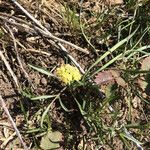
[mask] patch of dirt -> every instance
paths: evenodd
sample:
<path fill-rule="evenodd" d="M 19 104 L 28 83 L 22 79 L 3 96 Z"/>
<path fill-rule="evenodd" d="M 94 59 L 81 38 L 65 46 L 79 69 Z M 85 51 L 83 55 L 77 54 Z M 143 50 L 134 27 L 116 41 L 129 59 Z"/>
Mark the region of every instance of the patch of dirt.
<path fill-rule="evenodd" d="M 61 96 L 61 99 L 64 105 L 62 108 L 59 101 L 52 103 L 51 108 L 48 112 L 49 115 L 43 123 L 44 128 L 41 128 L 41 118 L 44 110 L 49 106 L 51 99 L 38 101 L 31 101 L 29 97 L 40 95 L 54 95 L 59 93 L 65 86 L 52 77 L 44 75 L 31 68 L 28 64 L 44 68 L 54 73 L 56 68 L 62 64 L 70 62 L 70 61 L 58 46 L 58 42 L 42 35 L 37 29 L 33 22 L 19 9 L 13 4 L 8 1 L 0 1 L 0 51 L 2 51 L 12 70 L 16 76 L 20 86 L 20 90 L 19 92 L 13 79 L 4 62 L 0 58 L 0 93 L 6 102 L 8 108 L 27 145 L 33 147 L 39 144 L 42 136 L 46 133 L 46 129 L 60 130 L 65 136 L 64 141 L 61 146 L 72 150 L 73 148 L 78 149 L 78 145 L 82 145 L 82 138 L 86 137 L 87 139 L 86 143 L 87 149 L 94 149 L 97 143 L 97 139 L 93 142 L 96 135 L 93 131 L 91 139 L 89 124 L 85 120 L 71 93 L 66 89 Z M 77 15 L 79 15 L 80 5 L 79 1 L 70 1 L 44 0 L 40 1 L 30 0 L 19 0 L 18 2 L 46 27 L 51 33 L 59 38 L 66 40 L 87 50 L 91 54 L 85 54 L 66 44 L 63 45 L 82 67 L 85 71 L 98 58 L 92 47 L 87 42 L 84 36 L 79 32 L 80 30 L 74 30 L 72 26 L 67 23 L 64 13 L 66 1 L 69 6 L 77 6 Z M 102 149 L 111 149 L 112 147 L 117 150 L 124 149 L 124 145 L 121 141 L 118 135 L 113 135 L 113 129 L 110 127 L 119 127 L 130 120 L 130 123 L 138 123 L 141 125 L 149 120 L 149 106 L 135 95 L 129 95 L 133 98 L 131 101 L 131 106 L 129 109 L 129 100 L 126 93 L 120 92 L 122 90 L 126 91 L 125 86 L 119 88 L 120 91 L 114 90 L 119 98 L 114 99 L 110 102 L 118 114 L 113 114 L 114 118 L 117 117 L 118 122 L 114 122 L 112 115 L 108 109 L 101 113 L 101 117 L 106 126 L 112 131 L 113 140 L 105 134 L 104 135 L 106 144 L 102 145 Z M 104 33 L 104 29 L 109 28 L 113 31 L 115 30 L 113 26 L 113 15 L 109 18 L 107 23 L 103 24 L 99 29 L 99 24 L 95 24 L 96 21 L 91 14 L 100 11 L 103 13 L 108 6 L 98 1 L 94 1 L 90 0 L 83 3 L 83 15 L 80 20 L 84 19 L 91 26 L 85 30 L 85 33 L 95 47 L 99 54 L 104 52 L 116 42 L 114 37 L 105 38 L 106 40 L 102 41 Z M 9 148 L 14 144 L 14 149 L 18 149 L 22 147 L 15 135 L 13 139 L 9 140 L 5 146 L 4 143 L 14 132 L 14 131 L 1 107 L 0 114 L 0 144 L 4 145 L 5 150 Z M 91 106 L 94 111 L 88 112 L 95 116 L 97 109 L 107 99 L 101 100 L 99 99 L 100 95 L 96 95 L 96 90 L 89 87 L 84 89 L 82 86 L 76 91 L 74 91 L 75 96 L 79 99 L 79 103 L 83 103 L 81 99 L 88 98 L 87 104 L 94 101 L 94 104 Z M 141 130 L 139 129 L 131 129 L 132 133 L 137 137 L 148 147 L 146 144 L 150 141 L 148 135 L 140 136 Z M 110 90 L 107 84 L 104 89 L 105 93 Z M 15 41 L 11 35 L 11 31 L 15 38 Z M 90 121 L 96 121 L 92 117 Z M 68 112 L 64 111 L 65 106 Z M 149 132 L 146 128 L 144 132 Z M 32 130 L 38 129 L 33 133 Z M 132 145 L 133 150 L 136 146 Z M 118 10 L 118 6 L 114 6 Z M 105 133 L 105 130 L 100 132 Z M 5 126 L 8 125 L 9 129 Z M 98 64 L 100 67 L 102 64 Z"/>

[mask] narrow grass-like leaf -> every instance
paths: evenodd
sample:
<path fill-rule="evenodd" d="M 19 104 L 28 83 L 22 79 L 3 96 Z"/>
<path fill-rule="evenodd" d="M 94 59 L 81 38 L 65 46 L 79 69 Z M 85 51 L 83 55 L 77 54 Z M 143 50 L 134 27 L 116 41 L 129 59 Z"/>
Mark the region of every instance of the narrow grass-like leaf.
<path fill-rule="evenodd" d="M 40 67 L 37 67 L 33 65 L 29 64 L 28 64 L 30 67 L 39 72 L 46 75 L 50 76 L 55 77 L 55 75 L 51 73 L 47 70 Z"/>
<path fill-rule="evenodd" d="M 60 97 L 58 98 L 61 106 L 66 112 L 70 112 L 69 111 L 64 105 L 62 102 Z"/>
<path fill-rule="evenodd" d="M 141 52 L 146 49 L 150 48 L 150 45 L 145 45 L 147 46 L 144 46 L 140 48 L 136 49 L 138 50 L 133 49 L 135 50 L 130 50 L 125 53 L 134 52 L 132 53 L 126 58 L 129 59 L 133 56 L 138 52 Z M 148 52 L 147 54 L 149 54 Z"/>
<path fill-rule="evenodd" d="M 127 73 L 134 74 L 145 74 L 143 73 L 147 74 L 145 73 L 150 73 L 150 71 L 148 70 L 141 70 L 129 69 L 131 70 L 127 69 L 125 70 L 123 69 L 121 70 Z"/>
<path fill-rule="evenodd" d="M 29 130 L 25 132 L 28 134 L 41 132 L 43 130 L 40 128 L 34 128 L 33 129 L 29 129 Z"/>
<path fill-rule="evenodd" d="M 93 73 L 91 76 L 93 76 L 99 72 L 106 68 L 113 63 L 119 59 L 122 55 L 123 54 L 120 54 L 118 55 L 112 59 L 107 63 Z"/>
<path fill-rule="evenodd" d="M 119 133 L 120 138 L 123 143 L 124 143 L 128 150 L 132 148 L 131 147 L 129 143 L 125 137 L 124 138 L 124 133 L 120 132 L 122 133 Z"/>
<path fill-rule="evenodd" d="M 83 27 L 83 26 L 80 22 L 80 28 L 83 36 L 87 42 L 92 48 L 97 55 L 98 55 L 96 50 L 94 46 L 93 46 L 88 38 L 85 33 Z"/>
<path fill-rule="evenodd" d="M 131 37 L 135 34 L 139 27 L 134 31 L 134 32 L 124 39 L 119 42 L 115 45 L 109 50 L 106 52 L 99 58 L 98 59 L 95 63 L 93 63 L 87 71 L 86 73 L 87 75 L 94 66 L 95 66 L 106 57 L 110 54 L 116 50 L 118 49 L 116 48 L 119 48 L 121 46 L 130 39 L 131 39 Z"/>
<path fill-rule="evenodd" d="M 31 94 L 24 91 L 21 91 L 22 95 L 26 97 L 26 98 L 30 98 L 34 96 L 34 95 Z"/>
<path fill-rule="evenodd" d="M 144 46 L 136 50 L 129 50 L 125 52 L 125 54 L 122 53 L 118 55 L 112 59 L 107 63 L 97 70 L 90 76 L 92 76 L 96 74 L 106 68 L 113 63 L 118 60 L 120 60 L 118 59 L 122 57 L 121 56 L 129 54 L 127 53 L 132 53 L 126 58 L 128 59 L 137 53 L 140 52 L 141 52 L 142 54 L 143 50 L 150 48 L 150 45 L 146 45 L 148 46 Z"/>
<path fill-rule="evenodd" d="M 43 124 L 45 117 L 47 114 L 52 104 L 52 102 L 51 102 L 46 109 L 42 115 L 41 121 L 40 125 L 42 129 L 43 128 Z"/>
<path fill-rule="evenodd" d="M 123 30 L 130 26 L 134 23 L 135 23 L 135 20 L 132 21 L 126 25 L 121 28 L 121 30 Z M 129 20 L 129 18 L 121 22 L 122 24 L 128 22 Z"/>
<path fill-rule="evenodd" d="M 147 27 L 144 31 L 140 38 L 139 39 L 136 43 L 132 48 L 131 51 L 137 47 L 140 43 L 145 35 L 150 29 L 150 27 Z"/>
<path fill-rule="evenodd" d="M 129 140 L 130 140 L 135 143 L 138 147 L 142 147 L 139 145 L 143 144 L 136 139 L 128 132 L 126 128 L 124 128 L 124 132 L 123 136 L 125 137 Z"/>
<path fill-rule="evenodd" d="M 49 110 L 55 101 L 59 98 L 61 93 L 67 88 L 65 86 L 56 96 L 47 107 L 45 111 L 43 112 L 40 125 L 41 127 L 42 129 L 43 127 L 43 123 L 46 116 Z"/>
<path fill-rule="evenodd" d="M 59 96 L 57 95 L 48 106 L 42 115 L 41 121 L 40 125 L 42 129 L 43 127 L 43 123 L 46 116 L 49 110 L 56 99 L 58 99 Z"/>
<path fill-rule="evenodd" d="M 57 96 L 58 95 L 44 95 L 40 96 L 32 97 L 31 100 L 39 100 L 44 99 L 53 98 Z"/>
<path fill-rule="evenodd" d="M 87 114 L 86 113 L 82 108 L 80 104 L 76 98 L 75 100 L 76 102 L 80 111 L 83 116 Z"/>
<path fill-rule="evenodd" d="M 150 129 L 150 123 L 142 124 L 136 123 L 138 124 L 128 124 L 124 126 L 127 128 L 134 128 L 137 129 L 135 128 L 142 129 Z"/>

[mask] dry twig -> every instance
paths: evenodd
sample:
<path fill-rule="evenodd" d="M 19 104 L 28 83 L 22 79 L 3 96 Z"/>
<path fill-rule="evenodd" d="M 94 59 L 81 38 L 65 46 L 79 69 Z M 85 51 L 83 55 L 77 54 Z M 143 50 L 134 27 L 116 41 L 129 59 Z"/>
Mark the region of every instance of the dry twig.
<path fill-rule="evenodd" d="M 39 28 L 40 26 L 40 28 L 43 32 L 43 33 L 49 37 L 50 38 L 57 41 L 68 45 L 75 48 L 76 49 L 86 54 L 89 54 L 89 52 L 82 48 L 76 45 L 64 40 L 57 37 L 51 34 L 40 22 L 36 19 L 25 9 L 15 0 L 12 0 L 12 1 L 21 11 L 22 9 L 22 13 L 23 11 L 27 17 L 28 16 Z M 62 47 L 64 47 L 63 44 Z"/>
<path fill-rule="evenodd" d="M 10 114 L 9 111 L 6 106 L 5 102 L 0 94 L 0 101 L 1 105 L 5 112 L 8 118 L 12 124 L 13 127 L 16 133 L 16 134 L 18 137 L 24 148 L 24 150 L 28 150 L 27 146 L 26 145 L 23 141 L 22 137 L 18 129 L 17 128 L 17 127 Z"/>
<path fill-rule="evenodd" d="M 16 132 L 15 132 L 12 134 L 2 143 L 0 148 L 4 149 L 9 142 L 15 138 L 16 134 Z"/>
<path fill-rule="evenodd" d="M 1 52 L 0 50 L 0 56 L 6 67 L 10 73 L 18 89 L 20 89 L 19 86 L 19 84 L 16 76 L 10 66 L 8 62 L 3 54 L 2 50 Z"/>
<path fill-rule="evenodd" d="M 22 64 L 21 59 L 20 59 L 17 47 L 17 42 L 12 31 L 8 25 L 6 23 L 5 25 L 9 31 L 13 40 L 15 52 L 16 52 L 16 56 L 19 64 L 22 70 L 25 75 L 25 76 L 28 80 L 32 87 L 34 88 L 34 85 L 33 85 L 31 80 L 28 74 L 24 68 Z"/>

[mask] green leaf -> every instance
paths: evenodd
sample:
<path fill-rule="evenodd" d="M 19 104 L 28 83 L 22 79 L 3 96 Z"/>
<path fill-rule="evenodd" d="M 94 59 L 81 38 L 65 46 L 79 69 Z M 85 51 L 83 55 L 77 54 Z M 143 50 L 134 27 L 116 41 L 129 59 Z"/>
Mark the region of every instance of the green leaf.
<path fill-rule="evenodd" d="M 46 75 L 50 76 L 55 77 L 55 75 L 51 73 L 47 70 L 40 67 L 37 67 L 30 64 L 28 64 L 30 67 L 39 72 Z"/>
<path fill-rule="evenodd" d="M 59 101 L 62 108 L 67 112 L 69 112 L 69 111 L 64 105 L 62 102 L 60 97 L 59 96 Z"/>
<path fill-rule="evenodd" d="M 124 128 L 124 133 L 122 135 L 129 140 L 135 143 L 137 143 L 135 144 L 140 146 L 142 143 L 140 142 L 136 139 L 128 132 L 126 128 Z"/>
<path fill-rule="evenodd" d="M 62 140 L 62 133 L 61 133 L 58 131 L 53 132 L 49 131 L 46 135 L 42 137 L 40 144 L 40 147 L 45 150 L 52 150 L 60 148 L 60 143 Z"/>
<path fill-rule="evenodd" d="M 91 76 L 93 76 L 99 72 L 103 70 L 116 61 L 123 55 L 121 54 L 118 55 L 112 59 L 107 63 L 94 72 Z"/>
<path fill-rule="evenodd" d="M 149 52 L 145 52 L 143 51 L 150 48 L 150 45 L 146 45 L 146 46 L 141 47 L 137 49 L 132 49 L 125 52 L 125 55 L 129 54 L 130 52 L 131 54 L 127 56 L 127 61 L 129 59 L 137 53 L 140 52 L 138 53 L 142 53 L 142 52 L 146 54 L 147 55 L 149 55 Z"/>
<path fill-rule="evenodd" d="M 4 31 L 3 33 L 2 29 L 0 29 L 0 37 L 1 39 L 4 35 Z"/>
<path fill-rule="evenodd" d="M 33 95 L 25 91 L 21 91 L 21 92 L 24 97 L 31 98 Z"/>
<path fill-rule="evenodd" d="M 43 128 L 43 123 L 46 116 L 49 110 L 53 104 L 55 100 L 59 98 L 58 94 L 47 107 L 45 111 L 43 112 L 40 125 L 41 125 L 41 128 Z"/>
<path fill-rule="evenodd" d="M 55 95 L 41 95 L 43 96 L 32 97 L 31 100 L 39 100 L 44 99 L 53 98 L 57 96 Z"/>
<path fill-rule="evenodd" d="M 82 107 L 76 98 L 75 99 L 75 100 L 81 113 L 83 116 L 87 114 L 82 108 Z"/>
<path fill-rule="evenodd" d="M 119 42 L 106 52 L 99 58 L 97 59 L 95 63 L 93 63 L 87 71 L 86 73 L 87 75 L 94 66 L 95 66 L 101 61 L 105 58 L 110 54 L 116 50 L 125 43 L 129 40 L 130 40 L 133 35 L 135 34 L 139 27 L 134 31 L 134 32 L 124 39 Z M 119 58 L 121 54 L 120 53 L 117 57 Z M 116 57 L 113 61 L 117 59 Z M 110 64 L 109 61 L 108 63 Z M 93 75 L 95 74 L 94 72 Z M 106 69 L 106 66 L 105 67 Z"/>

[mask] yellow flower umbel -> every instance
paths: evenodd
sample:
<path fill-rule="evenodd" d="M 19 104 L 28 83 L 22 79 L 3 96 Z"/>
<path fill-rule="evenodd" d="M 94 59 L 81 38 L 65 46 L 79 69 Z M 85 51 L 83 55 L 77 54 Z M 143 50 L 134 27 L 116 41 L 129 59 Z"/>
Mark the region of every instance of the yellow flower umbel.
<path fill-rule="evenodd" d="M 81 79 L 81 75 L 78 69 L 77 68 L 72 66 L 68 64 L 65 64 L 61 66 L 62 67 L 57 68 L 56 73 L 59 79 L 66 84 L 69 84 L 75 81 L 79 81 Z"/>

